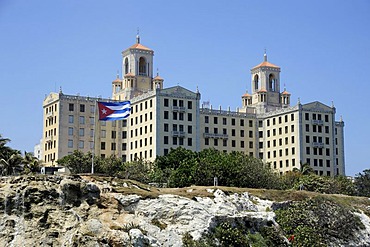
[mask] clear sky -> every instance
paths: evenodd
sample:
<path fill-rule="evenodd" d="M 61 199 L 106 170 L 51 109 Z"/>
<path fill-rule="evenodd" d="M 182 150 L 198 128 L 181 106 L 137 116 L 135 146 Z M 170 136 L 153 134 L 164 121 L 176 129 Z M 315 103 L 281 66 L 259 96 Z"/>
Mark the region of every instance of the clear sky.
<path fill-rule="evenodd" d="M 333 101 L 337 111 L 337 121 L 342 115 L 345 122 L 345 150 L 347 175 L 354 175 L 370 167 L 370 47 L 370 0 L 361 0 L 261 1 L 237 0 L 203 1 L 145 0 L 136 1 L 116 0 L 103 1 L 99 0 L 80 1 L 72 0 L 0 0 L 0 134 L 11 139 L 10 147 L 31 152 L 42 136 L 42 103 L 45 95 L 62 87 L 64 94 L 111 97 L 111 82 L 116 78 L 117 70 L 121 73 L 121 52 L 135 43 L 136 31 L 140 29 L 141 43 L 155 51 L 154 64 L 165 81 L 165 87 L 177 85 L 193 90 L 198 86 L 202 96 L 201 101 L 210 101 L 213 107 L 218 107 L 235 109 L 241 105 L 241 96 L 247 90 L 251 92 L 250 69 L 261 62 L 266 48 L 269 61 L 281 67 L 281 82 L 292 95 L 292 106 L 300 99 L 302 104 L 318 100 L 330 106 Z"/>

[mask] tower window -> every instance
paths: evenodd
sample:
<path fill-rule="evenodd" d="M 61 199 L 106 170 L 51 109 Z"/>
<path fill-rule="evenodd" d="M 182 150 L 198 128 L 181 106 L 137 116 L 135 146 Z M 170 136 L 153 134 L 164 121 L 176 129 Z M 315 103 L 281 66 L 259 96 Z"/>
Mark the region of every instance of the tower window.
<path fill-rule="evenodd" d="M 139 62 L 139 75 L 143 75 L 145 76 L 147 75 L 146 70 L 146 59 L 144 57 L 140 57 Z"/>
<path fill-rule="evenodd" d="M 258 86 L 259 82 L 259 78 L 258 75 L 255 75 L 254 78 L 254 87 L 255 91 L 258 91 L 259 85 Z"/>
<path fill-rule="evenodd" d="M 125 74 L 129 73 L 129 64 L 127 56 L 125 59 L 125 65 L 124 63 L 125 69 Z"/>
<path fill-rule="evenodd" d="M 274 74 L 270 74 L 269 77 L 269 91 L 274 91 L 272 92 L 276 91 L 276 80 Z"/>

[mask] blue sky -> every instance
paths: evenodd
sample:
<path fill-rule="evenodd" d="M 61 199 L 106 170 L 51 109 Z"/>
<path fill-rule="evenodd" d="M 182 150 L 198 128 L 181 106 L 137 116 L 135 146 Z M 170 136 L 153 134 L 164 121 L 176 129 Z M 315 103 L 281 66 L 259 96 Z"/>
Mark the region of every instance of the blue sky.
<path fill-rule="evenodd" d="M 282 67 L 281 81 L 292 95 L 292 106 L 297 103 L 298 97 L 303 104 L 318 100 L 330 106 L 333 100 L 337 110 L 337 121 L 342 115 L 345 122 L 345 150 L 347 175 L 354 175 L 370 167 L 370 160 L 367 156 L 370 151 L 370 111 L 369 107 L 370 93 L 370 0 L 337 1 L 292 1 L 249 1 L 245 0 L 223 1 L 180 1 L 148 0 L 134 1 L 114 0 L 104 1 L 92 0 L 88 1 L 60 0 L 49 1 L 33 0 L 0 0 L 0 120 L 0 134 L 12 140 L 10 146 L 15 149 L 33 151 L 33 146 L 42 138 L 42 101 L 47 94 L 62 87 L 63 93 L 107 97 L 111 96 L 111 83 L 121 69 L 121 51 L 135 43 L 136 31 L 140 29 L 141 43 L 155 51 L 155 65 L 163 79 L 166 87 L 178 84 L 192 90 L 198 87 L 202 95 L 201 101 L 210 101 L 213 106 L 235 109 L 241 105 L 241 95 L 250 89 L 250 68 L 262 62 L 265 48 L 269 61 Z"/>

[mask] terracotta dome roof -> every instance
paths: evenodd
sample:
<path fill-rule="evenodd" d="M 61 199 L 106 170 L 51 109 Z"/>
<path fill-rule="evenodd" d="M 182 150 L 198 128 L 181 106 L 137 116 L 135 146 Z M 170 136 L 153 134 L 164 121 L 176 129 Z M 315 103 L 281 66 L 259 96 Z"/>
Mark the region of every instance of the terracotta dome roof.
<path fill-rule="evenodd" d="M 122 80 L 118 78 L 117 78 L 112 82 L 121 82 Z"/>
<path fill-rule="evenodd" d="M 241 96 L 243 97 L 251 97 L 251 95 L 247 93 L 246 93 Z"/>
<path fill-rule="evenodd" d="M 125 73 L 125 77 L 132 77 L 136 76 L 132 73 L 130 72 L 126 74 Z"/>
<path fill-rule="evenodd" d="M 284 95 L 290 95 L 290 93 L 285 90 L 281 93 Z"/>
<path fill-rule="evenodd" d="M 268 91 L 264 88 L 263 88 L 258 91 L 259 92 L 266 92 Z"/>
<path fill-rule="evenodd" d="M 150 48 L 144 46 L 139 43 L 135 43 L 135 44 L 128 48 L 131 49 L 138 49 L 152 51 Z"/>
<path fill-rule="evenodd" d="M 253 68 L 253 69 L 261 67 L 269 67 L 276 68 L 280 68 L 280 67 L 271 63 L 267 61 L 265 61 L 263 62 L 258 65 L 254 67 Z"/>
<path fill-rule="evenodd" d="M 152 79 L 156 80 L 165 80 L 163 78 L 158 75 Z"/>

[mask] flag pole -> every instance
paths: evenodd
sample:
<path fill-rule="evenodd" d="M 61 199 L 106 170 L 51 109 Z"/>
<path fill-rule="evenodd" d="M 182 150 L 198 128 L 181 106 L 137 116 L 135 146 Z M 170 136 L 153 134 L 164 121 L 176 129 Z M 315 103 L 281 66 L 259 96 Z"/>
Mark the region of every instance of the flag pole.
<path fill-rule="evenodd" d="M 92 153 L 92 157 L 91 161 L 92 159 L 91 166 L 91 174 L 94 174 L 94 161 L 95 145 L 95 140 L 96 124 L 96 112 L 97 104 L 97 100 L 95 100 L 94 111 L 94 122 L 93 135 L 92 139 L 93 137 Z"/>

